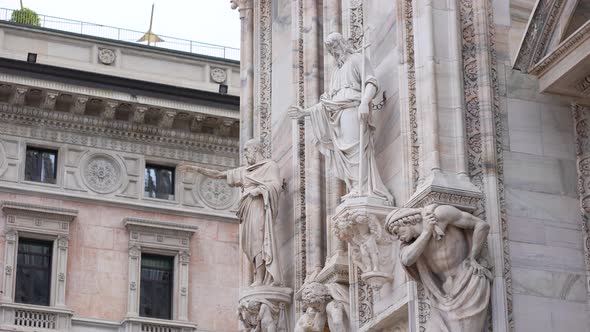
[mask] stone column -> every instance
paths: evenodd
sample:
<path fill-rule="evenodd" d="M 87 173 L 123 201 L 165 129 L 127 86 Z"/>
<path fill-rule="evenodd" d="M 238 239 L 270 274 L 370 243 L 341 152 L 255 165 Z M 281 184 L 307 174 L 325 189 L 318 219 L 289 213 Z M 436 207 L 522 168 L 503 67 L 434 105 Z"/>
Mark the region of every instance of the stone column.
<path fill-rule="evenodd" d="M 413 5 L 414 41 L 416 80 L 416 94 L 418 118 L 418 131 L 421 142 L 420 153 L 418 188 L 407 205 L 416 205 L 425 200 L 438 201 L 442 194 L 452 194 L 469 197 L 481 197 L 481 193 L 469 180 L 467 173 L 465 134 L 465 124 L 463 114 L 463 98 L 461 43 L 462 34 L 459 25 L 459 9 L 456 1 L 444 2 L 436 0 L 414 0 Z M 452 203 L 442 201 L 438 203 Z"/>
<path fill-rule="evenodd" d="M 253 114 L 253 83 L 254 79 L 253 74 L 253 36 L 254 32 L 253 17 L 253 0 L 231 0 L 231 9 L 238 9 L 241 22 L 240 66 L 240 157 L 242 154 L 243 144 L 248 140 L 253 138 L 253 127 L 254 123 Z"/>
<path fill-rule="evenodd" d="M 306 123 L 306 218 L 308 223 L 307 232 L 308 238 L 306 252 L 307 260 L 306 279 L 313 279 L 323 268 L 324 249 L 323 236 L 325 229 L 323 225 L 323 177 L 324 173 L 321 153 L 311 142 L 311 126 Z M 320 42 L 321 24 L 321 15 L 318 0 L 303 0 L 303 31 L 304 65 L 305 79 L 304 83 L 305 107 L 309 107 L 318 103 L 323 86 L 321 74 L 323 64 L 323 60 L 320 56 L 322 49 Z"/>

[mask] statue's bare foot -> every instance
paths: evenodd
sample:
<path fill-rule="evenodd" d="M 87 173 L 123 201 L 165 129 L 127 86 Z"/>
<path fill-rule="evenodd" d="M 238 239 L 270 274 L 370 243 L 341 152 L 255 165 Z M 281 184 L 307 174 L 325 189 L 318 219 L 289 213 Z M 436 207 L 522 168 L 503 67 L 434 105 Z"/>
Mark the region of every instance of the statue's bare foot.
<path fill-rule="evenodd" d="M 262 285 L 263 284 L 259 281 L 256 281 L 249 286 L 251 287 L 257 287 Z"/>

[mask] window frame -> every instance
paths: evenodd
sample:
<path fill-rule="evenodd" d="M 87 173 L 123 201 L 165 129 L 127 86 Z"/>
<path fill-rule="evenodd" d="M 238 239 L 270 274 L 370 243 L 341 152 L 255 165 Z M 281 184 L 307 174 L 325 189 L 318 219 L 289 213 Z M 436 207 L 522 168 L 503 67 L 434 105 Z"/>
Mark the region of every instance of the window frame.
<path fill-rule="evenodd" d="M 41 239 L 33 237 L 27 237 L 26 235 L 18 236 L 17 249 L 17 260 L 15 266 L 15 286 L 14 299 L 15 303 L 25 304 L 30 305 L 49 306 L 51 302 L 51 289 L 54 259 L 55 243 L 54 241 L 50 240 Z M 47 294 L 47 304 L 33 303 L 17 301 L 19 286 L 19 271 L 23 267 L 19 266 L 18 255 L 21 254 L 20 246 L 24 240 L 32 244 L 36 243 L 44 247 L 49 248 L 49 265 L 47 270 L 48 274 L 47 276 L 48 278 L 44 287 L 48 288 L 49 292 Z M 31 265 L 30 269 L 35 269 L 35 267 Z"/>
<path fill-rule="evenodd" d="M 59 146 L 54 146 L 42 144 L 38 144 L 33 142 L 25 142 L 24 147 L 23 156 L 22 170 L 21 168 L 22 181 L 25 183 L 37 185 L 53 187 L 60 186 L 61 180 L 61 175 L 60 168 L 63 164 L 62 156 L 63 148 Z M 32 149 L 38 150 L 42 152 L 55 152 L 55 167 L 54 171 L 55 175 L 55 183 L 50 183 L 39 181 L 29 180 L 26 178 L 27 150 Z"/>
<path fill-rule="evenodd" d="M 197 230 L 196 226 L 128 217 L 122 220 L 129 233 L 129 261 L 128 269 L 129 273 L 128 302 L 128 318 L 135 318 L 150 320 L 158 320 L 168 322 L 175 321 L 188 322 L 189 276 L 190 248 L 190 239 Z M 143 253 L 173 257 L 173 270 L 171 320 L 140 316 L 141 264 L 141 257 Z"/>
<path fill-rule="evenodd" d="M 176 166 L 165 163 L 146 161 L 143 168 L 142 194 L 143 199 L 151 200 L 155 200 L 161 202 L 172 202 L 174 203 L 178 201 L 178 187 L 176 182 L 178 181 L 178 177 L 176 173 Z M 146 179 L 146 173 L 149 168 L 158 168 L 167 170 L 172 172 L 172 177 L 171 181 L 172 189 L 172 194 L 168 194 L 169 198 L 161 198 L 146 196 L 146 187 L 145 183 Z"/>
<path fill-rule="evenodd" d="M 49 306 L 25 304 L 29 306 L 46 308 L 55 307 L 66 308 L 67 264 L 69 240 L 69 231 L 72 223 L 78 214 L 78 210 L 60 208 L 10 201 L 2 201 L 0 206 L 6 218 L 5 233 L 4 274 L 2 302 L 7 303 L 15 303 L 18 245 L 19 239 L 23 238 L 53 242 L 51 268 Z"/>
<path fill-rule="evenodd" d="M 152 253 L 148 251 L 142 251 L 140 260 L 139 291 L 140 298 L 139 305 L 139 316 L 143 317 L 155 319 L 160 319 L 171 320 L 173 316 L 174 292 L 174 286 L 176 275 L 175 270 L 176 262 L 176 258 L 175 256 Z M 165 318 L 152 316 L 142 315 L 141 310 L 142 306 L 141 299 L 142 288 L 144 280 L 142 278 L 143 270 L 144 266 L 143 265 L 145 256 L 160 257 L 164 257 L 171 261 L 171 268 L 170 270 L 172 277 L 170 281 L 170 290 L 169 288 L 170 296 L 169 310 L 168 314 L 169 318 Z"/>

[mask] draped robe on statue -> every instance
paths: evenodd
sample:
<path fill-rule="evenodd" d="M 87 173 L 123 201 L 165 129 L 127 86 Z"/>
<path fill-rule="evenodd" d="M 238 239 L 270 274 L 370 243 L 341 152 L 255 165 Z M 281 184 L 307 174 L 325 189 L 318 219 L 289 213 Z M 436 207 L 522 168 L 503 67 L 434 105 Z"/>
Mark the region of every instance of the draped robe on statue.
<path fill-rule="evenodd" d="M 490 299 L 490 282 L 485 275 L 476 274 L 473 267 L 466 264 L 467 256 L 472 244 L 473 231 L 461 229 L 448 225 L 445 230 L 441 230 L 441 240 L 431 239 L 428 245 L 432 250 L 442 256 L 457 254 L 460 250 L 466 254 L 462 263 L 453 270 L 454 276 L 448 277 L 445 283 L 441 283 L 439 276 L 432 268 L 438 256 L 429 258 L 422 254 L 415 264 L 408 267 L 404 266 L 409 275 L 416 280 L 421 281 L 429 298 L 431 307 L 430 316 L 426 324 L 426 331 L 433 332 L 482 332 L 486 321 L 487 310 Z M 402 242 L 400 252 L 412 244 Z M 459 241 L 455 239 L 463 237 L 465 241 Z M 445 231 L 448 235 L 451 231 L 453 236 L 445 236 Z"/>
<path fill-rule="evenodd" d="M 359 170 L 359 155 L 360 131 L 358 115 L 358 110 L 361 100 L 362 68 L 364 58 L 361 54 L 355 53 L 350 55 L 341 67 L 337 67 L 332 75 L 330 86 L 330 91 L 322 95 L 319 103 L 309 108 L 310 114 L 312 131 L 315 143 L 320 152 L 325 156 L 328 168 L 333 170 L 338 178 L 344 181 L 349 189 L 356 188 Z M 361 182 L 365 194 L 393 202 L 393 197 L 384 185 L 379 175 L 375 159 L 374 146 L 374 135 L 375 127 L 369 114 L 368 124 L 364 133 L 364 145 L 365 173 Z M 372 67 L 367 62 L 365 85 L 372 84 L 378 88 L 377 80 L 373 75 Z"/>
<path fill-rule="evenodd" d="M 227 171 L 227 181 L 229 185 L 242 187 L 242 195 L 237 215 L 242 226 L 241 242 L 242 250 L 257 269 L 264 263 L 267 269 L 264 284 L 276 283 L 281 284 L 282 278 L 276 257 L 278 253 L 274 229 L 274 224 L 278 211 L 279 194 L 281 189 L 279 166 L 273 160 L 265 160 L 255 164 Z M 257 188 L 262 191 L 262 195 L 251 196 L 250 192 Z"/>

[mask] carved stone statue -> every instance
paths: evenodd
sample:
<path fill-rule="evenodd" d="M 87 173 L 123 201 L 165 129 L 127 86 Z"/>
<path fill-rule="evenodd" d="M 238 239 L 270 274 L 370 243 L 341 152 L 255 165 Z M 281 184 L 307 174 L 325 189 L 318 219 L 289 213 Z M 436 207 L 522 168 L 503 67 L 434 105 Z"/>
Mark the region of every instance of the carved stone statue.
<path fill-rule="evenodd" d="M 394 241 L 393 237 L 384 231 L 382 221 L 376 215 L 360 210 L 350 210 L 337 217 L 333 220 L 333 233 L 341 240 L 350 243 L 350 253 L 354 265 L 361 269 L 362 273 L 361 277 L 372 285 L 378 288 L 384 282 L 393 278 L 393 257 L 391 248 Z"/>
<path fill-rule="evenodd" d="M 348 287 L 344 285 L 334 284 L 325 285 L 318 282 L 311 282 L 304 285 L 301 298 L 306 312 L 300 317 L 295 326 L 294 332 L 324 332 L 327 324 L 331 332 L 347 332 L 348 312 L 347 314 L 348 298 Z"/>
<path fill-rule="evenodd" d="M 312 282 L 305 285 L 302 291 L 302 301 L 306 312 L 300 317 L 295 326 L 294 332 L 323 332 L 327 322 L 326 305 L 331 299 L 328 288 L 322 284 L 317 282 Z"/>
<path fill-rule="evenodd" d="M 248 301 L 241 301 L 238 307 L 238 314 L 241 326 L 239 331 L 248 332 L 271 332 L 284 331 L 285 325 L 285 321 L 284 317 L 278 317 L 285 313 L 283 313 L 278 306 L 268 301 L 262 300 L 258 301 L 254 300 Z"/>
<path fill-rule="evenodd" d="M 241 246 L 248 259 L 255 267 L 253 287 L 264 285 L 279 285 L 283 283 L 278 261 L 277 241 L 274 226 L 278 211 L 279 195 L 281 188 L 281 183 L 278 164 L 272 160 L 263 158 L 260 142 L 254 139 L 245 143 L 243 152 L 248 165 L 236 169 L 225 171 L 220 171 L 185 165 L 180 166 L 179 170 L 192 170 L 210 177 L 220 179 L 227 179 L 228 184 L 232 186 L 238 186 L 242 188 L 242 196 L 237 214 L 241 224 Z"/>
<path fill-rule="evenodd" d="M 331 77 L 330 90 L 321 95 L 319 103 L 306 109 L 296 106 L 290 108 L 289 113 L 292 118 L 310 117 L 311 121 L 312 134 L 319 150 L 325 157 L 328 166 L 333 169 L 337 177 L 346 183 L 348 193 L 344 198 L 358 196 L 361 191 L 364 196 L 380 198 L 389 202 L 393 202 L 393 197 L 383 183 L 380 177 L 375 160 L 374 137 L 375 126 L 372 121 L 371 112 L 371 103 L 378 91 L 378 84 L 369 61 L 359 53 L 355 53 L 350 44 L 338 33 L 331 33 L 327 38 L 325 44 L 327 50 L 334 58 L 337 65 Z M 362 178 L 359 184 L 359 162 L 363 157 L 365 164 Z M 361 134 L 360 123 L 366 124 L 366 130 Z M 360 150 L 360 142 L 364 142 L 364 147 Z M 364 66 L 365 77 L 362 76 Z"/>
<path fill-rule="evenodd" d="M 483 331 L 489 304 L 491 272 L 485 265 L 482 252 L 489 230 L 489 225 L 480 219 L 449 205 L 430 205 L 424 208 L 401 208 L 387 215 L 386 230 L 401 240 L 400 256 L 401 262 L 410 276 L 422 283 L 431 300 L 431 314 L 426 326 L 426 331 L 454 332 L 476 332 Z"/>

